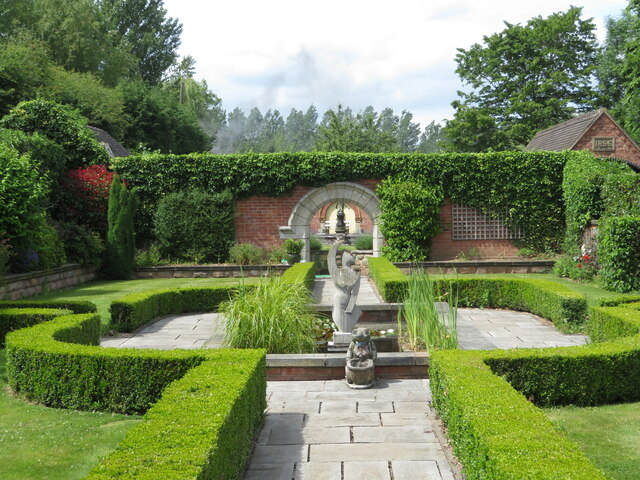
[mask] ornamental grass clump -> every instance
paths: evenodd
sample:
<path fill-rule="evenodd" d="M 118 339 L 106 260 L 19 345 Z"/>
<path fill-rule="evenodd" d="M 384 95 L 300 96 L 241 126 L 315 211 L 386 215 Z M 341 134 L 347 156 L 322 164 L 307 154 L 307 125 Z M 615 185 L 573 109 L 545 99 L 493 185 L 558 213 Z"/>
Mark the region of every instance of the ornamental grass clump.
<path fill-rule="evenodd" d="M 242 289 L 238 296 L 222 305 L 220 311 L 225 315 L 226 335 L 225 346 L 233 348 L 264 348 L 269 353 L 312 353 L 316 352 L 315 331 L 315 317 L 310 308 L 311 300 L 310 293 L 303 283 L 286 283 L 278 279 L 273 279 L 252 289 Z"/>
<path fill-rule="evenodd" d="M 398 314 L 398 326 L 399 334 L 405 336 L 411 349 L 416 350 L 423 347 L 429 352 L 442 349 L 454 349 L 458 347 L 457 336 L 457 296 L 450 295 L 448 314 L 444 309 L 440 313 L 435 303 L 441 299 L 436 296 L 434 284 L 429 275 L 423 271 L 418 271 L 410 276 L 407 292 L 403 305 Z M 403 328 L 402 319 L 407 324 Z M 446 290 L 451 293 L 452 288 Z"/>

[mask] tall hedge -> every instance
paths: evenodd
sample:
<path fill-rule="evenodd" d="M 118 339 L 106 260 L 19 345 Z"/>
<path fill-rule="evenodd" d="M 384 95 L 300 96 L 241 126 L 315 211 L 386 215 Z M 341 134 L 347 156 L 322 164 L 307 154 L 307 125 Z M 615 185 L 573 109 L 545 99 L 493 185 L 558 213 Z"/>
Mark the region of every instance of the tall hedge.
<path fill-rule="evenodd" d="M 109 195 L 108 212 L 108 223 L 106 260 L 104 271 L 105 276 L 112 279 L 129 279 L 133 271 L 136 250 L 135 245 L 134 220 L 137 202 L 135 192 L 130 192 L 116 174 L 113 179 Z"/>
<path fill-rule="evenodd" d="M 383 181 L 376 191 L 380 198 L 381 218 L 381 232 L 388 242 L 382 248 L 383 255 L 393 261 L 423 261 L 429 258 L 431 247 L 431 240 L 440 229 L 440 210 L 444 199 L 442 189 L 439 185 L 432 186 L 420 180 L 392 178 Z"/>
<path fill-rule="evenodd" d="M 640 289 L 640 217 L 611 217 L 607 218 L 601 223 L 598 238 L 599 247 L 598 256 L 601 268 L 600 273 L 602 285 L 607 289 L 620 292 L 628 292 Z"/>
<path fill-rule="evenodd" d="M 565 251 L 571 254 L 576 253 L 580 246 L 584 229 L 591 220 L 598 219 L 610 208 L 606 205 L 624 203 L 616 189 L 622 177 L 636 176 L 628 166 L 620 161 L 597 158 L 585 152 L 581 155 L 572 156 L 566 163 L 563 174 L 563 196 L 566 212 L 566 232 L 564 246 Z M 619 215 L 623 213 L 615 213 Z"/>
<path fill-rule="evenodd" d="M 527 237 L 520 244 L 539 249 L 559 247 L 564 233 L 564 210 L 561 185 L 563 168 L 568 159 L 589 155 L 583 152 L 497 152 L 477 154 L 394 154 L 298 152 L 291 153 L 229 155 L 197 154 L 180 155 L 145 154 L 112 160 L 112 166 L 130 185 L 139 189 L 141 205 L 136 231 L 146 240 L 151 237 L 153 215 L 161 198 L 169 193 L 188 189 L 195 185 L 209 192 L 230 191 L 235 198 L 256 195 L 277 196 L 291 193 L 296 185 L 318 187 L 334 182 L 371 178 L 380 180 L 396 175 L 421 180 L 430 185 L 441 186 L 445 197 L 478 209 L 484 213 L 491 211 L 504 215 L 509 226 L 523 228 Z"/>
<path fill-rule="evenodd" d="M 186 190 L 169 194 L 161 199 L 154 217 L 154 230 L 159 248 L 163 257 L 177 260 L 203 262 L 222 262 L 228 259 L 229 250 L 234 240 L 234 203 L 230 192 L 214 193 L 209 193 L 202 190 Z"/>

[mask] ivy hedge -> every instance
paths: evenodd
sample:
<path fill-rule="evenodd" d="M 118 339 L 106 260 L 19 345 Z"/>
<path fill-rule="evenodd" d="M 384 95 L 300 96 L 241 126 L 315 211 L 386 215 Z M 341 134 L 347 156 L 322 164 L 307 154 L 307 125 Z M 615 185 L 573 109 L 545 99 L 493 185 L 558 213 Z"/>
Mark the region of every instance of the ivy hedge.
<path fill-rule="evenodd" d="M 629 292 L 640 289 L 640 217 L 624 216 L 606 217 L 601 223 L 599 227 L 598 239 L 599 243 L 598 250 L 598 258 L 600 265 L 600 277 L 603 287 L 609 290 L 620 292 Z"/>
<path fill-rule="evenodd" d="M 137 187 L 140 200 L 140 208 L 136 232 L 145 240 L 151 237 L 153 216 L 159 201 L 166 194 L 188 189 L 193 185 L 212 193 L 229 190 L 235 198 L 255 195 L 278 196 L 292 192 L 296 185 L 316 187 L 339 181 L 351 181 L 370 178 L 383 179 L 393 176 L 416 179 L 441 187 L 445 197 L 485 212 L 492 211 L 502 215 L 509 226 L 523 228 L 527 235 L 521 244 L 538 249 L 558 247 L 564 234 L 564 212 L 561 183 L 563 169 L 568 159 L 589 156 L 586 152 L 497 152 L 477 154 L 456 153 L 442 154 L 380 154 L 358 153 L 297 152 L 287 153 L 231 155 L 193 154 L 184 155 L 146 154 L 112 159 L 112 166 L 131 187 Z"/>

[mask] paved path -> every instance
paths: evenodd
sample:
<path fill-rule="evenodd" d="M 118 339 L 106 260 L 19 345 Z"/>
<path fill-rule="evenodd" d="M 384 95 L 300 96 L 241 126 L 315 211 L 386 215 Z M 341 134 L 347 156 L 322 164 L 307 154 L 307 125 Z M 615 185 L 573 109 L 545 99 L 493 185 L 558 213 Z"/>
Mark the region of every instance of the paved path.
<path fill-rule="evenodd" d="M 220 348 L 224 339 L 224 331 L 221 324 L 222 316 L 216 313 L 205 313 L 201 314 L 187 314 L 166 316 L 132 334 L 119 334 L 113 337 L 102 337 L 100 346 L 107 347 L 130 348 L 150 348 L 166 350 L 179 348 L 184 349 L 213 348 Z"/>
<path fill-rule="evenodd" d="M 428 380 L 378 380 L 375 388 L 367 390 L 350 390 L 344 381 L 267 382 L 268 411 L 245 480 L 297 480 L 301 479 L 322 480 L 453 480 L 454 476 L 435 433 L 437 426 L 428 412 L 430 397 Z"/>

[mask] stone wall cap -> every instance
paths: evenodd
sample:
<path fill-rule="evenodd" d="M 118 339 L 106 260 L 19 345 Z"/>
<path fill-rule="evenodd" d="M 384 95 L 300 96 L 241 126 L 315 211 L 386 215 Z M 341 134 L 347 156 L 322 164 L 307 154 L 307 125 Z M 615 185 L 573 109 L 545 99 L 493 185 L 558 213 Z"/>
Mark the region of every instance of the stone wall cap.
<path fill-rule="evenodd" d="M 328 353 L 326 354 L 268 354 L 266 359 L 268 367 L 339 367 L 345 365 L 345 353 Z M 429 356 L 427 352 L 380 352 L 375 364 L 379 366 L 429 366 Z"/>

